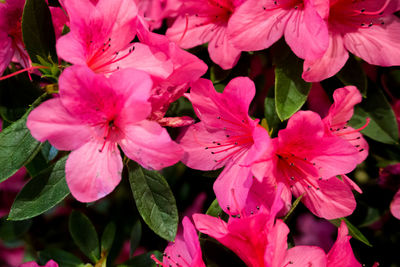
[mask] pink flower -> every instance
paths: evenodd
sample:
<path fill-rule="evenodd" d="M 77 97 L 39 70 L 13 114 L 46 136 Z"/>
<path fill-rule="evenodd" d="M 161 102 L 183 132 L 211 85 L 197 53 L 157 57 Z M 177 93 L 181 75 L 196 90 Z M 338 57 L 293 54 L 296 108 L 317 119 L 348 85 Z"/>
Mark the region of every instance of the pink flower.
<path fill-rule="evenodd" d="M 167 77 L 171 73 L 172 69 L 171 63 L 163 54 L 158 51 L 153 51 L 146 45 L 138 43 L 130 43 L 135 38 L 137 21 L 137 9 L 133 0 L 119 0 L 115 1 L 101 0 L 97 1 L 83 0 L 68 0 L 64 4 L 70 19 L 70 32 L 57 40 L 57 52 L 60 57 L 69 62 L 80 65 L 86 65 L 97 73 L 109 74 L 120 69 L 131 67 L 145 71 L 152 75 L 163 78 Z"/>
<path fill-rule="evenodd" d="M 168 57 L 172 65 L 172 71 L 170 75 L 164 79 L 153 77 L 153 86 L 149 100 L 152 106 L 152 112 L 149 119 L 159 122 L 161 125 L 165 126 L 178 127 L 193 124 L 194 120 L 189 117 L 183 117 L 163 118 L 171 103 L 175 101 L 185 93 L 191 83 L 197 81 L 207 70 L 207 65 L 195 56 L 190 53 L 185 51 L 172 42 L 166 37 L 149 31 L 142 25 L 138 23 L 138 36 L 140 41 L 144 44 L 148 45 L 152 50 L 159 51 Z"/>
<path fill-rule="evenodd" d="M 184 217 L 182 221 L 183 227 L 183 233 L 177 235 L 174 242 L 170 242 L 164 252 L 163 256 L 163 263 L 159 262 L 155 257 L 151 257 L 156 261 L 156 263 L 166 267 L 171 266 L 194 267 L 205 267 L 205 265 L 202 258 L 202 254 L 198 237 L 196 230 L 188 217 Z"/>
<path fill-rule="evenodd" d="M 318 114 L 308 111 L 299 111 L 289 119 L 286 129 L 279 131 L 277 138 L 273 139 L 273 151 L 265 154 L 263 159 L 253 165 L 252 170 L 258 181 L 253 183 L 253 188 L 249 190 L 259 196 L 261 191 L 273 192 L 279 182 L 285 185 L 282 194 L 283 199 L 289 208 L 291 200 L 291 192 L 297 197 L 303 195 L 302 202 L 317 216 L 329 219 L 344 217 L 352 213 L 356 205 L 355 200 L 348 182 L 340 179 L 335 176 L 350 172 L 355 168 L 358 162 L 358 150 L 347 141 L 335 136 L 325 133 L 325 126 Z M 273 197 L 263 196 L 266 200 Z"/>
<path fill-rule="evenodd" d="M 23 264 L 22 264 L 18 267 L 41 267 L 41 265 L 38 265 L 36 262 L 32 261 L 31 262 L 27 262 Z M 42 267 L 56 267 L 60 266 L 55 262 L 56 261 L 50 260 Z"/>
<path fill-rule="evenodd" d="M 315 59 L 323 55 L 328 45 L 328 31 L 326 23 L 318 13 L 316 7 L 316 0 L 248 0 L 236 10 L 228 24 L 228 32 L 229 38 L 236 48 L 245 51 L 261 50 L 269 47 L 284 35 L 287 43 L 291 48 L 295 54 L 301 58 L 311 59 Z"/>
<path fill-rule="evenodd" d="M 368 144 L 359 131 L 363 129 L 368 125 L 369 119 L 364 126 L 356 130 L 348 125 L 347 124 L 353 115 L 355 105 L 361 102 L 362 98 L 361 94 L 355 86 L 347 86 L 342 88 L 336 89 L 333 94 L 334 102 L 331 106 L 328 114 L 323 120 L 329 132 L 334 135 L 338 136 L 346 140 L 356 148 L 359 152 L 359 157 L 358 164 L 365 160 L 368 155 L 368 151 L 369 147 Z"/>
<path fill-rule="evenodd" d="M 324 55 L 317 59 L 306 58 L 303 69 L 303 80 L 315 82 L 328 78 L 336 74 L 345 64 L 348 58 L 348 51 L 374 65 L 387 66 L 400 65 L 400 53 L 398 52 L 400 48 L 400 19 L 392 14 L 400 8 L 398 1 L 386 0 L 387 1 L 364 0 L 349 1 L 347 0 L 330 0 L 330 8 L 326 6 L 322 15 L 328 23 L 329 33 L 329 45 Z"/>
<path fill-rule="evenodd" d="M 107 78 L 102 75 L 97 75 L 85 66 L 74 66 L 65 70 L 60 77 L 59 83 L 60 91 L 60 97 L 44 102 L 29 115 L 27 125 L 34 137 L 41 141 L 48 140 L 55 147 L 60 150 L 72 150 L 66 163 L 66 180 L 73 196 L 81 202 L 89 202 L 94 201 L 110 193 L 120 181 L 123 164 L 117 145 L 118 143 L 126 155 L 146 168 L 158 170 L 176 163 L 181 157 L 181 148 L 171 140 L 166 130 L 154 122 L 146 120 L 151 110 L 151 106 L 148 100 L 152 83 L 150 78 L 146 73 L 131 69 L 121 70 Z"/>
<path fill-rule="evenodd" d="M 223 69 L 230 69 L 236 64 L 240 56 L 241 51 L 232 45 L 226 33 L 228 22 L 230 18 L 237 8 L 244 0 L 185 0 L 180 11 L 181 14 L 167 31 L 166 35 L 172 40 L 176 42 L 183 48 L 188 49 L 208 42 L 208 50 L 211 59 Z"/>
<path fill-rule="evenodd" d="M 283 186 L 279 185 L 277 194 L 270 210 L 261 208 L 257 213 L 246 216 L 243 211 L 240 217 L 230 217 L 227 223 L 221 219 L 206 215 L 198 214 L 193 215 L 194 222 L 198 230 L 214 238 L 237 254 L 248 266 L 256 267 L 279 266 L 309 266 L 326 266 L 326 256 L 322 249 L 317 247 L 303 246 L 298 246 L 288 250 L 287 241 L 287 236 L 290 230 L 283 221 L 279 219 L 275 220 L 276 215 L 283 206 L 283 203 L 279 196 Z"/>
<path fill-rule="evenodd" d="M 253 181 L 249 163 L 258 158 L 260 151 L 264 151 L 269 145 L 270 139 L 266 130 L 258 125 L 258 120 L 251 119 L 248 114 L 248 109 L 255 93 L 254 83 L 246 77 L 239 77 L 231 80 L 222 93 L 216 93 L 211 81 L 202 79 L 192 85 L 191 92 L 187 96 L 192 103 L 195 111 L 201 121 L 189 127 L 181 139 L 180 143 L 185 152 L 181 162 L 192 168 L 202 170 L 214 170 L 226 166 L 214 184 L 214 191 L 221 207 L 225 210 L 232 208 L 231 213 L 237 213 L 236 208 L 242 208 L 245 204 L 248 191 Z"/>
<path fill-rule="evenodd" d="M 23 246 L 12 247 L 8 247 L 3 244 L 1 240 L 0 242 L 0 265 L 9 266 L 18 266 L 22 263 L 24 258 L 25 250 Z"/>
<path fill-rule="evenodd" d="M 21 26 L 23 7 L 24 9 L 25 0 L 12 0 L 0 4 L 0 71 L 0 75 L 2 75 L 4 71 L 8 66 L 12 60 L 19 62 L 25 69 L 30 65 L 30 60 L 25 48 L 22 38 L 22 30 Z"/>
<path fill-rule="evenodd" d="M 395 195 L 390 205 L 390 210 L 393 216 L 400 220 L 400 188 Z"/>

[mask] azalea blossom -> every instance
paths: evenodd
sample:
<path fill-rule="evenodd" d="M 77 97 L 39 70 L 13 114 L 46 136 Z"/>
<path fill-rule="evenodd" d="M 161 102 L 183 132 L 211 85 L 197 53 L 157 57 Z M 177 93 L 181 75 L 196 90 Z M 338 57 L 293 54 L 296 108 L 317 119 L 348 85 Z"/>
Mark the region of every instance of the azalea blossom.
<path fill-rule="evenodd" d="M 228 34 L 229 38 L 235 47 L 243 51 L 248 51 L 261 50 L 269 47 L 284 36 L 287 43 L 295 54 L 300 58 L 315 59 L 323 55 L 328 46 L 328 31 L 326 23 L 317 11 L 317 0 L 300 0 L 296 1 L 290 0 L 248 0 L 237 9 L 228 23 Z"/>
<path fill-rule="evenodd" d="M 349 56 L 348 51 L 361 58 L 370 64 L 384 66 L 393 66 L 400 65 L 400 53 L 398 52 L 400 48 L 400 19 L 393 13 L 400 9 L 399 1 L 387 0 L 383 1 L 367 0 L 358 0 L 354 1 L 342 0 L 330 0 L 329 4 L 325 3 L 321 5 L 325 7 L 319 9 L 321 16 L 328 22 L 329 36 L 329 45 L 325 53 L 320 57 L 316 59 L 305 58 L 302 76 L 304 80 L 312 82 L 320 81 L 336 74 L 345 64 Z"/>
<path fill-rule="evenodd" d="M 290 207 L 291 191 L 295 197 L 303 196 L 301 200 L 311 212 L 320 217 L 331 219 L 350 215 L 355 208 L 356 203 L 347 179 L 343 178 L 339 179 L 335 176 L 348 173 L 356 167 L 359 157 L 357 149 L 347 141 L 339 137 L 326 133 L 325 126 L 318 114 L 310 111 L 299 111 L 289 119 L 286 129 L 279 131 L 278 136 L 272 140 L 273 151 L 264 154 L 263 159 L 257 161 L 252 167 L 253 174 L 257 177 L 258 181 L 253 183 L 252 194 L 260 195 L 262 191 L 273 192 L 279 182 L 285 185 L 282 194 L 286 207 Z"/>
<path fill-rule="evenodd" d="M 189 127 L 180 140 L 180 144 L 184 150 L 183 163 L 191 168 L 202 170 L 214 170 L 226 166 L 214 184 L 214 191 L 221 206 L 226 211 L 230 205 L 232 214 L 239 211 L 235 208 L 242 208 L 245 204 L 248 191 L 253 181 L 250 167 L 250 163 L 259 157 L 260 151 L 264 152 L 269 145 L 270 139 L 266 130 L 258 125 L 258 120 L 251 119 L 247 112 L 255 93 L 254 83 L 246 77 L 238 77 L 230 81 L 222 93 L 216 93 L 211 81 L 202 79 L 192 85 L 190 93 L 186 95 L 192 103 L 195 111 L 201 121 Z"/>
<path fill-rule="evenodd" d="M 114 73 L 108 78 L 94 73 L 88 68 L 84 66 L 72 66 L 63 72 L 59 80 L 60 96 L 42 103 L 39 107 L 32 111 L 28 118 L 27 125 L 34 137 L 40 141 L 48 140 L 54 147 L 60 150 L 73 150 L 66 161 L 66 179 L 72 195 L 81 202 L 89 202 L 94 201 L 110 193 L 118 184 L 121 178 L 123 164 L 117 145 L 118 143 L 126 155 L 148 169 L 158 169 L 175 164 L 181 158 L 182 152 L 179 146 L 171 140 L 166 130 L 154 122 L 146 120 L 151 111 L 151 106 L 148 100 L 152 83 L 147 73 L 131 69 L 122 70 Z"/>
<path fill-rule="evenodd" d="M 64 4 L 70 20 L 70 32 L 58 39 L 56 47 L 58 55 L 63 59 L 71 63 L 81 65 L 86 65 L 97 73 L 109 74 L 121 69 L 130 67 L 146 71 L 150 74 L 159 77 L 164 78 L 171 74 L 172 70 L 172 64 L 160 51 L 153 51 L 146 45 L 137 42 L 130 43 L 135 38 L 137 26 L 137 8 L 133 0 L 119 0 L 115 1 L 101 0 L 95 2 L 88 0 L 67 0 Z"/>
<path fill-rule="evenodd" d="M 20 265 L 19 267 L 41 267 L 41 266 L 42 265 L 38 265 L 36 262 L 32 261 L 31 262 L 27 262 Z M 51 260 L 49 260 L 46 264 L 42 266 L 43 267 L 59 267 L 59 266 L 55 261 Z"/>
<path fill-rule="evenodd" d="M 158 264 L 165 267 L 171 266 L 192 267 L 206 267 L 202 258 L 202 254 L 198 237 L 196 230 L 189 218 L 185 216 L 182 221 L 183 229 L 183 233 L 177 235 L 174 242 L 170 242 L 165 250 L 163 254 L 163 262 L 158 261 L 153 255 L 152 259 Z"/>
<path fill-rule="evenodd" d="M 6 68 L 7 68 L 11 61 L 15 61 L 20 63 L 24 68 L 30 67 L 30 60 L 25 48 L 22 37 L 22 29 L 21 25 L 22 19 L 22 14 L 25 2 L 25 0 L 12 0 L 0 4 L 0 74 L 1 76 Z"/>
<path fill-rule="evenodd" d="M 171 27 L 167 30 L 166 35 L 172 40 L 176 42 L 183 48 L 188 49 L 208 42 L 208 50 L 211 60 L 224 69 L 229 69 L 236 65 L 242 51 L 234 47 L 230 41 L 226 32 L 229 19 L 238 7 L 245 0 L 185 0 L 180 10 L 180 15 Z"/>

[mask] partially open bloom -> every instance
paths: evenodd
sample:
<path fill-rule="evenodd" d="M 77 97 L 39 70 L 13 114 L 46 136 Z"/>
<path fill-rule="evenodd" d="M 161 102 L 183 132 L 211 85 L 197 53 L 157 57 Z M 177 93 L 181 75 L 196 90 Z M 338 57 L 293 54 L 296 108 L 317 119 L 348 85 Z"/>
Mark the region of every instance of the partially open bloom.
<path fill-rule="evenodd" d="M 122 169 L 122 160 L 117 145 L 118 143 L 126 155 L 146 168 L 158 170 L 176 163 L 181 157 L 181 150 L 177 144 L 172 141 L 166 130 L 154 122 L 146 120 L 151 110 L 151 106 L 148 100 L 152 83 L 150 77 L 146 73 L 132 69 L 121 70 L 107 78 L 102 75 L 97 75 L 85 66 L 72 66 L 64 71 L 60 77 L 59 83 L 60 89 L 60 97 L 44 102 L 29 115 L 27 125 L 34 137 L 41 141 L 48 140 L 56 148 L 60 150 L 72 150 L 66 163 L 66 180 L 73 196 L 81 202 L 89 202 L 94 201 L 110 193 L 120 181 Z"/>
<path fill-rule="evenodd" d="M 239 58 L 241 50 L 234 47 L 230 41 L 226 32 L 229 19 L 243 0 L 185 0 L 181 9 L 181 14 L 167 31 L 166 35 L 172 40 L 176 42 L 183 48 L 191 48 L 201 44 L 208 43 L 208 50 L 211 59 L 223 69 L 228 69 L 233 67 L 237 62 Z"/>
<path fill-rule="evenodd" d="M 226 166 L 214 184 L 214 190 L 221 207 L 225 210 L 230 206 L 232 213 L 239 212 L 235 208 L 243 208 L 246 200 L 248 191 L 252 183 L 252 176 L 249 164 L 259 157 L 259 151 L 264 151 L 269 145 L 270 139 L 266 130 L 258 125 L 258 120 L 252 120 L 248 114 L 249 105 L 255 95 L 255 88 L 253 82 L 245 77 L 237 77 L 228 84 L 222 93 L 216 93 L 211 81 L 202 79 L 192 85 L 191 92 L 187 95 L 192 104 L 197 115 L 201 121 L 189 127 L 181 139 L 180 143 L 185 152 L 181 162 L 192 168 L 202 170 L 214 170 Z"/>
<path fill-rule="evenodd" d="M 2 75 L 4 71 L 8 66 L 12 60 L 18 62 L 25 68 L 30 65 L 30 60 L 25 48 L 22 37 L 22 30 L 21 26 L 22 18 L 22 14 L 25 2 L 25 0 L 12 0 L 0 4 L 0 75 Z"/>
<path fill-rule="evenodd" d="M 317 0 L 248 0 L 239 7 L 230 20 L 228 26 L 228 32 L 229 38 L 236 48 L 246 51 L 262 50 L 269 47 L 284 35 L 286 41 L 296 55 L 301 58 L 314 59 L 323 55 L 328 45 L 328 31 L 326 23 L 317 11 Z"/>
<path fill-rule="evenodd" d="M 192 223 L 188 217 L 184 217 L 182 221 L 183 227 L 183 233 L 177 235 L 175 241 L 170 243 L 165 250 L 163 256 L 163 263 L 159 262 L 155 257 L 152 257 L 156 262 L 162 266 L 168 267 L 169 266 L 194 267 L 206 267 L 202 259 L 202 254 L 198 237 L 196 230 Z"/>
<path fill-rule="evenodd" d="M 357 0 L 353 1 L 343 0 L 330 0 L 330 3 L 324 3 L 320 11 L 321 16 L 327 21 L 329 30 L 329 45 L 326 51 L 320 58 L 314 59 L 310 59 L 306 58 L 303 71 L 303 80 L 315 82 L 328 78 L 336 74 L 345 64 L 349 56 L 348 51 L 363 59 L 370 64 L 384 66 L 389 66 L 400 65 L 400 53 L 398 52 L 400 48 L 400 20 L 394 13 L 400 8 L 398 1 L 388 0 L 383 1 L 367 0 Z"/>

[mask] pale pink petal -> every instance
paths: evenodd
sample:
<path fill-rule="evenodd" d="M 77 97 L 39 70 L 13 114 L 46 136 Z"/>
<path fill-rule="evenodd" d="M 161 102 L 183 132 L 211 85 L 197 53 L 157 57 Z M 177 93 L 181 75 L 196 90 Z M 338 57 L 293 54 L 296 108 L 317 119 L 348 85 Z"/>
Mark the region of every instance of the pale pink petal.
<path fill-rule="evenodd" d="M 297 198 L 304 193 L 301 201 L 302 201 L 311 212 L 318 216 L 329 220 L 351 215 L 357 205 L 350 187 L 345 183 L 335 176 L 331 178 L 326 180 L 319 180 L 316 188 L 313 186 L 306 186 L 296 183 L 292 188 L 293 193 Z"/>
<path fill-rule="evenodd" d="M 282 8 L 276 8 L 273 3 L 273 1 L 248 0 L 239 7 L 233 14 L 228 23 L 228 35 L 230 40 L 234 45 L 237 48 L 243 51 L 248 51 L 261 50 L 269 47 L 281 38 L 289 18 L 286 10 Z"/>
<path fill-rule="evenodd" d="M 86 58 L 87 56 L 85 52 L 85 48 L 84 44 L 80 41 L 80 36 L 78 36 L 74 33 L 70 33 L 60 37 L 57 41 L 56 45 L 57 55 L 61 58 L 73 64 L 86 65 Z"/>
<path fill-rule="evenodd" d="M 199 255 L 201 259 L 201 251 L 199 239 L 197 232 L 194 226 L 188 217 L 184 217 L 182 221 L 183 226 L 184 230 L 183 236 L 189 253 L 192 259 L 195 259 L 199 257 Z"/>
<path fill-rule="evenodd" d="M 356 259 L 354 255 L 349 241 L 351 237 L 348 234 L 348 230 L 345 222 L 343 220 L 338 230 L 338 235 L 336 241 L 329 252 L 327 256 L 327 267 L 345 266 L 348 267 L 360 267 L 362 266 Z"/>
<path fill-rule="evenodd" d="M 127 125 L 122 129 L 121 129 L 124 135 L 123 139 L 119 141 L 119 144 L 126 155 L 147 169 L 154 169 L 159 170 L 165 167 L 171 166 L 180 160 L 183 152 L 179 145 L 172 140 L 171 139 L 167 131 L 155 122 L 144 120 L 133 125 Z"/>
<path fill-rule="evenodd" d="M 292 248 L 287 251 L 287 255 L 282 263 L 282 266 L 300 267 L 308 266 L 323 267 L 327 266 L 327 262 L 326 255 L 322 249 L 318 247 L 310 246 L 297 246 Z M 345 265 L 336 265 L 339 266 L 347 266 Z"/>
<path fill-rule="evenodd" d="M 354 190 L 361 194 L 362 192 L 361 188 L 352 180 L 346 175 L 341 175 L 342 178 L 345 183 Z"/>
<path fill-rule="evenodd" d="M 360 28 L 356 31 L 349 32 L 344 34 L 344 45 L 350 52 L 363 59 L 371 64 L 383 66 L 389 66 L 400 65 L 400 19 L 394 15 L 383 17 L 384 25 L 378 24 L 364 28 Z"/>
<path fill-rule="evenodd" d="M 252 184 L 252 175 L 249 167 L 242 167 L 238 165 L 234 164 L 228 164 L 223 171 L 218 177 L 214 184 L 213 189 L 217 198 L 219 204 L 222 209 L 227 212 L 231 214 L 239 214 L 245 207 L 247 196 Z"/>
<path fill-rule="evenodd" d="M 312 5 L 312 1 L 306 0 L 304 3 L 304 9 L 293 9 L 290 19 L 288 20 L 284 35 L 286 41 L 296 55 L 301 58 L 309 60 L 315 60 L 323 56 L 328 47 L 329 42 L 328 29 L 326 22 L 323 20 Z"/>
<path fill-rule="evenodd" d="M 196 227 L 199 231 L 208 235 L 209 235 L 218 240 L 219 239 L 225 237 L 228 233 L 227 227 L 227 223 L 225 222 L 220 218 L 213 217 L 208 215 L 200 214 L 194 214 L 193 216 L 193 220 Z"/>
<path fill-rule="evenodd" d="M 305 81 L 310 82 L 318 82 L 328 78 L 336 74 L 345 64 L 349 56 L 347 51 L 344 47 L 343 38 L 340 34 L 330 33 L 329 38 L 329 45 L 324 55 L 320 58 L 316 60 L 305 60 L 303 67 L 303 72 L 302 77 Z"/>
<path fill-rule="evenodd" d="M 27 122 L 27 126 L 30 130 L 33 137 L 42 142 L 47 140 L 56 148 L 60 150 L 73 150 L 78 148 L 90 140 L 91 134 L 90 127 L 84 122 L 74 116 L 65 109 L 58 97 L 47 101 L 43 103 L 29 114 Z"/>
<path fill-rule="evenodd" d="M 22 263 L 24 264 L 19 265 L 19 267 L 41 267 L 41 265 L 40 265 L 33 261 L 29 261 L 31 262 Z M 50 260 L 44 265 L 42 266 L 44 267 L 56 267 L 60 266 L 55 262 L 56 261 Z"/>
<path fill-rule="evenodd" d="M 393 199 L 390 205 L 390 210 L 393 216 L 400 220 L 400 190 L 398 190 Z"/>
<path fill-rule="evenodd" d="M 95 201 L 109 194 L 120 183 L 123 165 L 121 156 L 116 144 L 116 143 L 107 142 L 103 143 L 94 140 L 85 144 L 78 149 L 71 152 L 67 160 L 65 170 L 67 183 L 72 195 L 80 202 L 90 202 Z"/>

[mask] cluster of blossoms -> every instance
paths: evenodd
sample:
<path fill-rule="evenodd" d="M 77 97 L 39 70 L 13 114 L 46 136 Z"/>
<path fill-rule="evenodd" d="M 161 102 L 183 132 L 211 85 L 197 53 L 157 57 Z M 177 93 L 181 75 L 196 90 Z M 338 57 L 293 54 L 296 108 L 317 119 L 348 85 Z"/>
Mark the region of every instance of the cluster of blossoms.
<path fill-rule="evenodd" d="M 197 214 L 183 219 L 183 232 L 166 248 L 162 262 L 155 257 L 154 261 L 163 266 L 205 266 L 196 229 L 217 240 L 236 254 L 249 266 L 361 266 L 353 254 L 346 225 L 342 220 L 336 241 L 328 253 L 316 246 L 296 246 L 288 248 L 288 227 L 282 219 L 292 208 L 292 195 L 297 198 L 317 217 L 331 220 L 351 215 L 357 204 L 352 191 L 363 192 L 347 175 L 368 157 L 369 146 L 360 131 L 369 126 L 369 118 L 361 128 L 355 129 L 348 124 L 353 115 L 355 106 L 362 101 L 362 95 L 355 86 L 347 86 L 334 90 L 333 101 L 324 114 L 308 110 L 297 111 L 289 119 L 285 128 L 278 131 L 276 138 L 256 119 L 249 115 L 249 108 L 256 94 L 255 84 L 249 77 L 235 77 L 229 81 L 222 93 L 216 91 L 212 81 L 203 77 L 209 68 L 202 60 L 185 50 L 208 43 L 209 58 L 223 69 L 231 69 L 236 65 L 242 52 L 266 49 L 283 37 L 295 55 L 304 60 L 302 78 L 308 82 L 319 82 L 336 74 L 345 64 L 350 52 L 372 65 L 389 66 L 400 65 L 400 20 L 394 13 L 400 9 L 400 1 L 350 0 L 152 0 L 59 0 L 61 6 L 50 8 L 56 33 L 56 52 L 66 65 L 58 77 L 58 92 L 30 112 L 26 125 L 35 139 L 41 142 L 48 141 L 56 150 L 70 151 L 65 167 L 65 176 L 71 195 L 80 202 L 93 202 L 110 194 L 121 181 L 124 165 L 129 158 L 148 170 L 159 170 L 180 162 L 193 169 L 205 171 L 223 169 L 214 183 L 213 190 L 222 210 L 229 215 L 229 221 L 203 214 Z M 32 63 L 24 46 L 21 29 L 22 14 L 25 0 L 8 0 L 0 5 L 0 76 L 13 61 L 31 73 L 41 68 Z M 166 116 L 170 105 L 181 97 L 190 100 L 197 118 Z M 400 213 L 400 190 L 390 207 L 397 218 Z M 162 26 L 165 19 L 169 21 L 165 36 L 152 31 Z M 179 128 L 179 135 L 174 141 L 165 127 Z M 58 266 L 54 261 L 45 266 Z"/>

